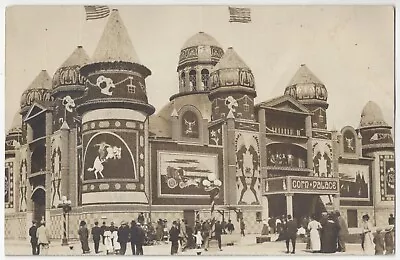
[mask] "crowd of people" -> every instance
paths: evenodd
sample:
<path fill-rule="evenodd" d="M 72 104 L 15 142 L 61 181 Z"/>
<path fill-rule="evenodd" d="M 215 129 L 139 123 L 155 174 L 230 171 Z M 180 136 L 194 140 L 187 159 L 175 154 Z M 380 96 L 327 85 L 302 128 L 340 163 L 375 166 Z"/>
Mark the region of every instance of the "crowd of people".
<path fill-rule="evenodd" d="M 291 215 L 271 218 L 265 224 L 270 233 L 278 234 L 277 241 L 286 241 L 286 253 L 295 254 L 296 241 L 299 237 L 307 241 L 307 249 L 314 253 L 325 253 L 346 252 L 346 239 L 349 234 L 349 231 L 345 219 L 341 216 L 339 211 L 328 213 L 324 211 L 319 219 L 314 215 L 309 218 L 305 217 L 298 223 Z M 385 229 L 385 234 L 381 228 L 376 228 L 376 233 L 374 236 L 372 224 L 370 223 L 368 213 L 362 217 L 362 222 L 361 227 L 362 231 L 361 236 L 361 246 L 364 253 L 370 255 L 374 254 L 379 255 L 385 254 L 390 255 L 394 253 L 394 218 L 392 213 L 389 218 L 389 227 Z M 289 250 L 290 244 L 292 245 L 292 251 Z"/>
<path fill-rule="evenodd" d="M 116 227 L 112 221 L 108 227 L 104 221 L 100 227 L 97 220 L 90 232 L 85 221 L 81 220 L 78 233 L 83 255 L 90 253 L 89 240 L 90 234 L 94 245 L 94 250 L 96 254 L 100 253 L 100 243 L 108 254 L 125 255 L 129 242 L 133 255 L 143 255 L 143 246 L 162 242 L 171 243 L 171 255 L 177 255 L 180 247 L 182 252 L 188 249 L 197 249 L 197 254 L 201 254 L 202 250 L 208 251 L 210 240 L 215 239 L 218 243 L 218 248 L 222 251 L 221 235 L 234 232 L 235 228 L 231 220 L 227 222 L 213 219 L 195 221 L 194 226 L 190 226 L 185 219 L 173 221 L 170 229 L 168 229 L 166 220 L 158 219 L 155 230 L 152 223 L 146 223 L 142 212 L 136 220 L 132 220 L 129 227 L 128 222 L 122 221 L 120 226 Z M 338 211 L 329 213 L 323 212 L 319 218 L 317 216 L 305 217 L 299 222 L 290 215 L 270 218 L 265 222 L 261 234 L 278 234 L 277 241 L 286 241 L 286 253 L 296 254 L 296 242 L 299 237 L 307 242 L 307 250 L 316 253 L 346 252 L 346 238 L 350 234 L 345 220 Z M 362 218 L 361 231 L 361 247 L 365 254 L 372 255 L 394 254 L 394 234 L 395 230 L 394 226 L 395 220 L 392 213 L 389 218 L 389 227 L 384 230 L 377 228 L 375 234 L 372 225 L 369 220 L 369 215 L 365 214 Z M 50 243 L 49 235 L 43 220 L 39 224 L 35 220 L 29 230 L 33 255 L 47 255 Z M 239 222 L 241 235 L 245 236 L 245 224 L 243 218 Z M 293 250 L 289 250 L 291 245 Z"/>

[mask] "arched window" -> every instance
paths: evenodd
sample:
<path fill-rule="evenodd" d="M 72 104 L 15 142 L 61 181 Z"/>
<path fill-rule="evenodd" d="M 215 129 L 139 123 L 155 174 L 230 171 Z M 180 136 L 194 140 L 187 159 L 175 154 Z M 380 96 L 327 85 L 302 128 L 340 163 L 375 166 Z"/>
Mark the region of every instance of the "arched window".
<path fill-rule="evenodd" d="M 180 76 L 180 85 L 181 91 L 186 91 L 186 83 L 185 85 L 186 81 L 185 72 L 182 72 Z"/>
<path fill-rule="evenodd" d="M 182 117 L 182 136 L 192 138 L 199 138 L 199 130 L 200 130 L 198 117 L 197 116 L 194 112 L 189 110 L 184 113 Z"/>
<path fill-rule="evenodd" d="M 201 72 L 201 79 L 202 85 L 202 89 L 206 90 L 208 89 L 209 81 L 209 71 L 207 69 L 203 69 Z"/>
<path fill-rule="evenodd" d="M 195 70 L 191 70 L 189 73 L 189 79 L 190 89 L 191 91 L 195 91 L 197 90 L 196 81 L 196 72 Z"/>

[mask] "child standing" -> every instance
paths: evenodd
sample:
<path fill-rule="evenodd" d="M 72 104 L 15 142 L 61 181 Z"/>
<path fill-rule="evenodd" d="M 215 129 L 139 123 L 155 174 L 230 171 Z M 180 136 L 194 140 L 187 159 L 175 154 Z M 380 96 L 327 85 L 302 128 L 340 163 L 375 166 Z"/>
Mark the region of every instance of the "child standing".
<path fill-rule="evenodd" d="M 200 230 L 198 230 L 196 235 L 195 236 L 196 241 L 197 255 L 201 255 L 202 250 L 201 249 L 203 241 L 202 235 Z"/>
<path fill-rule="evenodd" d="M 376 231 L 376 234 L 373 240 L 373 241 L 375 245 L 375 255 L 383 255 L 384 250 L 385 248 L 384 241 L 384 237 L 382 233 L 382 229 L 378 228 Z"/>

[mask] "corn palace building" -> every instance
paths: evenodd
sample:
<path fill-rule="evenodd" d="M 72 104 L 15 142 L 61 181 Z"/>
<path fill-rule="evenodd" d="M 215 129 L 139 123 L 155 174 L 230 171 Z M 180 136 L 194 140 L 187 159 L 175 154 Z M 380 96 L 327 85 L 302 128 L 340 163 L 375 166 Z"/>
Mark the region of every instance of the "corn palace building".
<path fill-rule="evenodd" d="M 379 106 L 371 100 L 360 113 L 360 123 L 357 127 L 345 126 L 340 130 L 328 130 L 326 112 L 329 107 L 328 96 L 329 86 L 325 86 L 305 64 L 301 65 L 287 86 L 282 86 L 282 96 L 254 104 L 257 87 L 251 69 L 233 48 L 224 49 L 212 36 L 202 32 L 196 34 L 185 42 L 181 49 L 177 71 L 179 82 L 177 92 L 157 114 L 146 93 L 146 78 L 151 75 L 150 69 L 140 62 L 118 11 L 113 9 L 93 56 L 89 57 L 82 47 L 78 46 L 52 77 L 45 70 L 41 71 L 22 95 L 20 109 L 12 128 L 7 132 L 5 158 L 5 238 L 25 239 L 32 220 L 45 220 L 52 238 L 61 238 L 63 233 L 63 211 L 59 208 L 63 195 L 70 199 L 72 209 L 68 217 L 70 239 L 77 236 L 77 226 L 80 220 L 86 220 L 90 227 L 97 220 L 117 223 L 136 219 L 138 213 L 143 212 L 148 220 L 187 218 L 190 225 L 198 215 L 203 219 L 209 216 L 210 198 L 202 182 L 212 176 L 223 182 L 216 200 L 217 217 L 224 214 L 225 219 L 231 218 L 236 227 L 239 214 L 243 216 L 249 233 L 260 233 L 263 218 L 291 214 L 298 218 L 338 208 L 350 227 L 360 227 L 361 215 L 368 213 L 376 226 L 386 225 L 389 214 L 394 212 L 395 179 L 394 145 L 390 127 L 385 121 Z"/>

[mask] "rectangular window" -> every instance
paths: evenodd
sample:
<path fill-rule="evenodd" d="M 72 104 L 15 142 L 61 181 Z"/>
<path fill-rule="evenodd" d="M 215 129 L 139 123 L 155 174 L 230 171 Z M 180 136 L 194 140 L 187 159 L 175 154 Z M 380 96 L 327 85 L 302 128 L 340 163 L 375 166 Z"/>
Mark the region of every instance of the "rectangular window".
<path fill-rule="evenodd" d="M 135 88 L 137 87 L 133 85 L 129 85 L 127 86 L 128 88 L 128 93 L 134 94 L 135 92 Z"/>
<path fill-rule="evenodd" d="M 348 227 L 351 228 L 357 228 L 358 226 L 358 213 L 356 209 L 348 209 L 347 211 L 347 215 Z"/>

